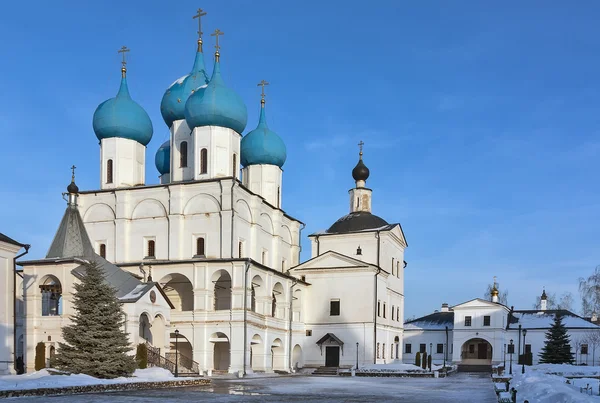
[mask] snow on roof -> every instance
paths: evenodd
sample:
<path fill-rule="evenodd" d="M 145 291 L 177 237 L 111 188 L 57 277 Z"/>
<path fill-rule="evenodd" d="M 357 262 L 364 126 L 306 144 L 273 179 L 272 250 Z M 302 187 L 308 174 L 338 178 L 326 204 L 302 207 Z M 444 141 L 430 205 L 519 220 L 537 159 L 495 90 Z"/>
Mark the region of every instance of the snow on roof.
<path fill-rule="evenodd" d="M 128 293 L 118 298 L 123 302 L 137 301 L 141 296 L 147 292 L 149 288 L 152 288 L 153 284 L 145 283 L 143 283 L 138 285 L 132 290 Z"/>
<path fill-rule="evenodd" d="M 600 327 L 569 311 L 563 310 L 548 310 L 546 311 L 528 310 L 522 311 L 513 311 L 509 319 L 509 329 L 516 329 L 520 324 L 523 328 L 530 329 L 548 329 L 553 325 L 556 314 L 559 313 L 563 315 L 563 324 L 568 328 L 598 328 Z"/>
<path fill-rule="evenodd" d="M 445 330 L 446 326 L 447 326 L 449 330 L 453 330 L 454 318 L 454 312 L 450 311 L 446 312 L 436 312 L 432 314 L 419 318 L 404 323 L 404 330 Z"/>

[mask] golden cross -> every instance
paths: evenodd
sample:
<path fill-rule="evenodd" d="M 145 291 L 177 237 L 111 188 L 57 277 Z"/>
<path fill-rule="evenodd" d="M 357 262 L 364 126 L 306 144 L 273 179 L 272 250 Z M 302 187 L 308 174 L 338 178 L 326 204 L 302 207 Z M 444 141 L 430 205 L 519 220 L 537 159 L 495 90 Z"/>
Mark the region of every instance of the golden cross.
<path fill-rule="evenodd" d="M 364 142 L 362 140 L 358 143 L 359 147 L 359 155 L 362 159 L 363 152 L 363 148 Z"/>
<path fill-rule="evenodd" d="M 131 50 L 124 46 L 117 52 L 122 54 L 122 66 L 125 67 L 127 63 L 126 60 L 126 52 L 128 52 Z"/>
<path fill-rule="evenodd" d="M 207 15 L 207 13 L 203 11 L 200 7 L 197 11 L 197 14 L 193 16 L 193 19 L 198 19 L 198 24 L 199 28 L 198 33 L 200 39 L 203 33 L 201 27 L 201 17 Z"/>
<path fill-rule="evenodd" d="M 74 181 L 75 177 L 75 172 L 76 166 L 74 165 L 73 164 L 71 168 L 72 172 L 72 181 Z"/>
<path fill-rule="evenodd" d="M 260 80 L 262 81 L 256 85 L 262 87 L 261 92 L 261 103 L 264 103 L 264 100 L 266 95 L 264 91 L 265 87 L 266 86 L 270 84 L 264 80 Z"/>
<path fill-rule="evenodd" d="M 216 44 L 215 46 L 217 55 L 219 52 L 220 47 L 219 44 L 219 37 L 220 35 L 224 35 L 224 33 L 218 29 L 216 29 L 213 34 L 210 35 L 216 37 Z"/>
<path fill-rule="evenodd" d="M 493 278 L 493 284 L 494 282 L 493 286 L 496 287 L 497 282 L 497 278 L 495 275 Z"/>

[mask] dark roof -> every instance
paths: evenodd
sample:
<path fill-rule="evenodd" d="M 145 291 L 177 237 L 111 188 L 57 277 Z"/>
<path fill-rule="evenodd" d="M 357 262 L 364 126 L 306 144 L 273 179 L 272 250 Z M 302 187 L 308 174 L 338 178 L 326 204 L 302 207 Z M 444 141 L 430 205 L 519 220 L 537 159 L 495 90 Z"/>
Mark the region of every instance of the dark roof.
<path fill-rule="evenodd" d="M 87 258 L 92 258 L 95 254 L 83 222 L 76 205 L 72 204 L 68 204 L 61 222 L 46 256 L 46 258 L 70 258 L 74 257 Z"/>
<path fill-rule="evenodd" d="M 24 246 L 26 245 L 22 244 L 15 240 L 1 233 L 0 234 L 0 241 L 18 246 Z"/>
<path fill-rule="evenodd" d="M 345 233 L 354 232 L 371 229 L 377 229 L 389 225 L 385 220 L 368 212 L 353 212 L 337 220 L 325 233 Z"/>
<path fill-rule="evenodd" d="M 448 311 L 446 312 L 435 312 L 431 314 L 415 319 L 405 322 L 404 325 L 405 330 L 410 329 L 418 329 L 433 330 L 437 329 L 444 330 L 447 325 L 450 331 L 453 329 L 454 319 L 454 311 Z"/>
<path fill-rule="evenodd" d="M 509 312 L 507 327 L 507 329 L 518 329 L 519 325 L 527 329 L 547 329 L 551 327 L 557 314 L 563 315 L 563 323 L 566 328 L 575 329 L 598 328 L 596 325 L 585 319 L 567 310 L 559 309 L 557 310 L 516 310 Z"/>
<path fill-rule="evenodd" d="M 332 342 L 339 344 L 337 345 L 342 345 L 344 344 L 343 341 L 336 336 L 332 333 L 327 333 L 327 334 L 317 341 L 316 344 L 320 345 L 326 342 L 327 341 L 334 341 Z"/>
<path fill-rule="evenodd" d="M 368 179 L 370 172 L 368 168 L 364 163 L 361 156 L 357 164 L 352 171 L 352 175 L 354 180 L 356 181 L 363 180 L 361 181 L 365 181 Z"/>

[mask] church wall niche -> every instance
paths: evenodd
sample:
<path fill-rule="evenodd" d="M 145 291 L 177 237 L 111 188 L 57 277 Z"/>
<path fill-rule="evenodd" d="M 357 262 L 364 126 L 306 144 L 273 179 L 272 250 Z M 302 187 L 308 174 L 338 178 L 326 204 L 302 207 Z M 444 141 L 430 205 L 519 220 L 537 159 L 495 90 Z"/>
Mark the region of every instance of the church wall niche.
<path fill-rule="evenodd" d="M 232 283 L 232 278 L 228 271 L 222 269 L 214 272 L 211 278 L 213 286 L 213 308 L 215 311 L 222 310 L 230 310 L 232 306 L 232 295 L 231 291 Z"/>

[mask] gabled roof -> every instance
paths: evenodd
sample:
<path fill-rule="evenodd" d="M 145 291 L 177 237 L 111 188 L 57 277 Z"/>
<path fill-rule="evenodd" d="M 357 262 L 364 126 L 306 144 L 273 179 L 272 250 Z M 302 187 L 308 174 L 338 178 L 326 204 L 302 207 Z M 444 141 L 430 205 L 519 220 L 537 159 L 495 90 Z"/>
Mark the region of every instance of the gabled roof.
<path fill-rule="evenodd" d="M 472 299 L 456 305 L 451 308 L 454 309 L 454 310 L 458 308 L 459 309 L 468 304 L 470 304 L 476 301 L 483 305 L 486 305 L 492 307 L 501 307 L 508 311 L 510 309 L 505 305 L 500 303 L 494 302 L 479 298 L 475 298 L 473 299 Z"/>
<path fill-rule="evenodd" d="M 338 252 L 329 250 L 302 263 L 292 268 L 291 271 L 300 270 L 311 270 L 334 269 L 359 268 L 361 267 L 365 268 L 370 267 L 377 270 L 377 266 L 367 262 L 362 261 L 346 255 L 344 255 Z M 320 266 L 319 261 L 328 261 L 326 265 Z"/>
<path fill-rule="evenodd" d="M 56 234 L 45 258 L 70 258 L 74 257 L 87 258 L 91 258 L 95 254 L 83 222 L 76 205 L 69 203 L 66 209 Z"/>
<path fill-rule="evenodd" d="M 450 311 L 445 312 L 435 312 L 431 314 L 415 319 L 408 321 L 404 323 L 404 330 L 445 330 L 446 326 L 447 326 L 449 330 L 453 330 L 454 320 L 454 312 Z"/>
<path fill-rule="evenodd" d="M 317 345 L 321 345 L 326 342 L 328 341 L 332 341 L 335 343 L 339 344 L 340 346 L 344 344 L 343 341 L 336 336 L 332 333 L 328 333 L 316 342 Z"/>
<path fill-rule="evenodd" d="M 20 246 L 22 247 L 26 245 L 22 244 L 15 240 L 1 233 L 0 234 L 0 241 L 3 242 L 11 244 L 16 246 Z"/>
<path fill-rule="evenodd" d="M 567 310 L 516 310 L 509 313 L 507 329 L 518 329 L 519 324 L 523 329 L 548 329 L 553 325 L 555 316 L 560 313 L 563 317 L 563 323 L 567 329 L 600 329 L 600 326 L 597 325 Z"/>

